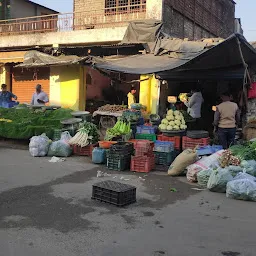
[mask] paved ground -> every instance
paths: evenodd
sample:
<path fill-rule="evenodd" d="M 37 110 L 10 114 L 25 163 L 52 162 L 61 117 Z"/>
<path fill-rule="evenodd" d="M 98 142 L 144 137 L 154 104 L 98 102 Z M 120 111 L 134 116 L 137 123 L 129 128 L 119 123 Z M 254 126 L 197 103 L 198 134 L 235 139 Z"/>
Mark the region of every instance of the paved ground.
<path fill-rule="evenodd" d="M 0 147 L 0 256 L 117 256 L 121 255 L 128 256 L 161 256 L 255 256 L 256 247 L 255 242 L 256 230 L 255 226 L 256 204 L 226 199 L 225 194 L 218 194 L 205 191 L 194 191 L 194 185 L 186 183 L 185 179 L 170 178 L 161 173 L 152 173 L 147 176 L 130 173 L 117 173 L 111 172 L 111 176 L 97 178 L 97 171 L 103 169 L 91 164 L 83 158 L 70 158 L 66 162 L 55 164 L 49 163 L 47 158 L 31 158 L 26 150 L 5 149 Z M 92 184 L 107 179 L 115 180 L 134 185 L 138 188 L 137 203 L 126 208 L 122 209 L 90 200 Z M 177 192 L 171 193 L 169 188 L 177 188 Z"/>

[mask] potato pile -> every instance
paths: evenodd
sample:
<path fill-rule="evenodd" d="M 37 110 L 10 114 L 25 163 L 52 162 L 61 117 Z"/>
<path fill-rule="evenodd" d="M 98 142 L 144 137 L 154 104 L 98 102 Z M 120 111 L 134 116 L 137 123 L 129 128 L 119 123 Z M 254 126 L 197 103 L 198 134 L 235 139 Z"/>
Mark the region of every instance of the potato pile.
<path fill-rule="evenodd" d="M 112 105 L 108 104 L 103 106 L 99 108 L 98 107 L 98 111 L 107 112 L 115 112 L 122 111 L 127 109 L 127 106 L 123 105 Z"/>
<path fill-rule="evenodd" d="M 159 129 L 162 130 L 172 131 L 183 130 L 187 129 L 186 123 L 184 118 L 183 114 L 179 111 L 168 110 L 167 114 L 165 119 L 162 120 L 160 126 L 159 124 Z"/>

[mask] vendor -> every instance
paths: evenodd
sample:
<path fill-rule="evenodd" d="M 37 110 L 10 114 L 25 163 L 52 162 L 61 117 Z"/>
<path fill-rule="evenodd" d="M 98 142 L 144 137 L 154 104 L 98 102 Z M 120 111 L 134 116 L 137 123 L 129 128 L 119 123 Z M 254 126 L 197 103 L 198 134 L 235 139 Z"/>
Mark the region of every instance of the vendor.
<path fill-rule="evenodd" d="M 48 95 L 44 92 L 42 91 L 42 87 L 39 83 L 37 86 L 36 84 L 36 92 L 33 94 L 31 102 L 31 105 L 44 105 L 49 102 L 49 100 Z"/>
<path fill-rule="evenodd" d="M 240 116 L 240 112 L 237 104 L 233 102 L 231 102 L 231 97 L 230 93 L 226 92 L 221 95 L 222 104 L 218 105 L 215 113 L 214 120 L 215 132 L 217 129 L 217 131 L 219 142 L 223 147 L 225 149 L 234 144 L 235 140 L 236 131 L 236 127 L 239 122 Z"/>
<path fill-rule="evenodd" d="M 190 116 L 195 119 L 200 119 L 201 117 L 201 110 L 202 104 L 204 101 L 202 94 L 199 88 L 200 87 L 194 87 L 196 88 L 191 91 L 192 96 L 188 99 L 190 100 L 184 102 L 184 103 L 187 107 L 188 108 L 187 111 Z"/>
<path fill-rule="evenodd" d="M 0 93 L 0 106 L 4 107 L 8 104 L 12 102 L 12 99 L 17 100 L 17 96 L 12 93 L 8 91 L 7 90 L 7 86 L 6 84 L 2 84 L 1 86 L 1 90 L 2 90 Z"/>
<path fill-rule="evenodd" d="M 127 94 L 128 102 L 128 108 L 130 109 L 132 104 L 136 103 L 136 97 L 135 99 L 136 89 L 134 85 L 132 85 L 131 88 L 130 92 Z"/>

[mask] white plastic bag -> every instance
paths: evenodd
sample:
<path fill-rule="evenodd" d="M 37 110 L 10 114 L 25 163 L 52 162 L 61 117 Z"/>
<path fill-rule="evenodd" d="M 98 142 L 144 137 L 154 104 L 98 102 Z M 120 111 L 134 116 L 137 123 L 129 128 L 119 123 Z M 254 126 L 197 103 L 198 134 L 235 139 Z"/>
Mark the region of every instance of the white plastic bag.
<path fill-rule="evenodd" d="M 69 144 L 62 140 L 58 140 L 60 141 L 53 142 L 50 146 L 48 153 L 48 156 L 65 157 L 67 157 L 71 155 L 72 153 L 72 149 Z"/>
<path fill-rule="evenodd" d="M 43 157 L 47 155 L 48 153 L 49 148 L 51 141 L 46 135 L 47 134 L 43 134 L 39 136 L 35 136 L 30 139 L 29 147 L 29 151 L 31 155 L 31 156 L 36 157 Z"/>
<path fill-rule="evenodd" d="M 227 183 L 226 196 L 229 198 L 240 200 L 249 201 L 255 201 L 256 203 L 256 182 L 249 179 L 237 179 Z"/>
<path fill-rule="evenodd" d="M 226 191 L 226 186 L 229 181 L 233 180 L 233 176 L 231 174 L 228 170 L 219 168 L 218 170 L 214 170 L 211 174 L 211 175 L 207 184 L 207 188 L 211 191 L 214 192 L 225 193 Z"/>
<path fill-rule="evenodd" d="M 197 173 L 203 170 L 206 170 L 215 168 L 219 167 L 219 163 L 218 161 L 222 154 L 224 150 L 222 150 L 215 153 L 208 157 L 204 157 L 195 163 L 187 167 L 187 177 L 188 181 L 192 182 L 196 182 L 197 180 Z"/>
<path fill-rule="evenodd" d="M 246 173 L 250 174 L 251 175 L 256 177 L 256 161 L 254 160 L 251 160 L 247 161 L 242 161 L 241 163 L 241 167 L 243 167 L 245 169 Z"/>
<path fill-rule="evenodd" d="M 66 132 L 62 132 L 61 135 L 61 139 L 59 139 L 68 143 L 69 141 L 72 137 L 68 131 L 64 131 Z"/>
<path fill-rule="evenodd" d="M 244 172 L 241 172 L 239 173 L 235 176 L 233 180 L 246 179 L 256 182 L 256 178 L 253 176 Z"/>

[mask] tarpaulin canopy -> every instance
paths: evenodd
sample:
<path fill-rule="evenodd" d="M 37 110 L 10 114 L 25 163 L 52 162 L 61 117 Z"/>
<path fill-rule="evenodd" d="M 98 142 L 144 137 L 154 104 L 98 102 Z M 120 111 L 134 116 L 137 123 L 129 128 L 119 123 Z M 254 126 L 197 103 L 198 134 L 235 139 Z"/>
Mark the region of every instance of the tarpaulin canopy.
<path fill-rule="evenodd" d="M 130 23 L 127 29 L 124 37 L 121 43 L 119 44 L 138 44 L 151 42 L 155 42 L 160 32 L 163 25 L 164 24 L 160 21 L 156 20 L 138 20 L 140 21 L 136 21 L 130 22 Z"/>
<path fill-rule="evenodd" d="M 35 51 L 28 51 L 24 56 L 24 61 L 23 63 L 16 66 L 14 67 L 21 67 L 26 68 L 39 67 L 55 65 L 66 65 L 77 64 L 83 61 L 86 61 L 91 58 L 87 57 L 81 57 L 83 58 L 76 56 L 61 56 L 57 57 L 46 54 L 41 52 Z"/>
<path fill-rule="evenodd" d="M 235 66 L 243 66 L 243 61 L 241 57 L 239 46 L 240 44 L 245 63 L 249 64 L 256 61 L 256 51 L 246 40 L 241 34 L 234 34 L 227 39 L 219 43 L 214 46 L 214 43 L 210 45 L 206 42 L 198 43 L 199 42 L 182 42 L 174 40 L 165 41 L 162 45 L 166 46 L 159 47 L 157 51 L 162 53 L 161 49 L 165 48 L 165 54 L 161 54 L 161 56 L 150 54 L 140 55 L 111 60 L 102 60 L 94 64 L 96 68 L 119 72 L 135 74 L 146 74 L 155 73 L 159 75 L 166 75 L 166 73 L 174 70 L 178 71 L 191 70 L 203 70 L 227 68 Z"/>

